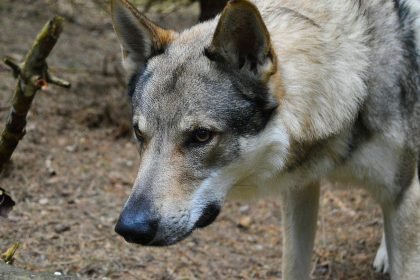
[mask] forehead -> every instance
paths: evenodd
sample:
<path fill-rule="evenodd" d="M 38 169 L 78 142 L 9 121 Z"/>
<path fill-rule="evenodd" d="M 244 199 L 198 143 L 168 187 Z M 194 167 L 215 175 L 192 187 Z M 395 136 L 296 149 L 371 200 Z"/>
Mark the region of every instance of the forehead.
<path fill-rule="evenodd" d="M 197 48 L 175 45 L 166 50 L 165 53 L 151 59 L 143 73 L 139 76 L 135 82 L 135 89 L 132 97 L 134 122 L 145 121 L 148 126 L 155 127 L 162 124 L 171 125 L 178 125 L 182 122 L 187 122 L 200 121 L 200 118 L 210 118 L 212 114 L 217 115 L 221 103 L 227 101 L 232 98 L 232 86 L 231 81 L 224 76 L 212 66 L 210 62 L 203 54 L 204 48 Z"/>

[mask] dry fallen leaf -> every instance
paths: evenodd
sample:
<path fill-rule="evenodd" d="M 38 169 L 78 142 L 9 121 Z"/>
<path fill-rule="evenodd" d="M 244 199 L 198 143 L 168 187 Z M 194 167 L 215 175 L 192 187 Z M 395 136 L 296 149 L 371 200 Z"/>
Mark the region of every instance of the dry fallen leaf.
<path fill-rule="evenodd" d="M 238 226 L 242 228 L 245 228 L 246 229 L 250 227 L 252 223 L 252 220 L 250 216 L 246 216 L 242 217 L 239 221 Z"/>
<path fill-rule="evenodd" d="M 8 249 L 7 250 L 6 252 L 1 255 L 1 259 L 6 263 L 9 264 L 13 264 L 15 258 L 14 257 L 15 254 L 20 245 L 20 243 L 14 243 L 13 246 Z"/>

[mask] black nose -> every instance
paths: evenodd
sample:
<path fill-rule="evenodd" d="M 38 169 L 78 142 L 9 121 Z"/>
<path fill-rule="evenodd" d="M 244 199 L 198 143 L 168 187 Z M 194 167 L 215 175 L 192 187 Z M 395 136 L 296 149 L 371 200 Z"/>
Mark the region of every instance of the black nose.
<path fill-rule="evenodd" d="M 130 207 L 127 205 L 121 214 L 119 219 L 115 227 L 115 231 L 119 234 L 124 237 L 127 242 L 140 244 L 144 245 L 148 245 L 154 238 L 157 232 L 159 220 L 149 211 L 143 207 Z"/>
<path fill-rule="evenodd" d="M 204 209 L 202 213 L 202 214 L 198 220 L 195 225 L 195 227 L 202 228 L 207 226 L 211 224 L 217 217 L 220 212 L 220 207 L 218 204 L 212 203 L 213 204 L 208 204 Z"/>

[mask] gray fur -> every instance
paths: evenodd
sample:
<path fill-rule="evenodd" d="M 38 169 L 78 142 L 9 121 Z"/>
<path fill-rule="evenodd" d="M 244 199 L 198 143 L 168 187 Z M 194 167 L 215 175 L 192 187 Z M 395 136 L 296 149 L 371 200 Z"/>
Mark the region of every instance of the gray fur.
<path fill-rule="evenodd" d="M 223 15 L 178 34 L 172 33 L 173 39 L 146 60 L 130 65 L 129 70 L 135 69 L 129 88 L 133 109 L 133 126 L 142 132 L 140 170 L 127 205 L 135 205 L 146 199 L 160 219 L 156 237 L 149 245 L 168 245 L 183 239 L 194 229 L 206 210 L 212 205 L 221 205 L 230 190 L 246 191 L 240 185 L 255 186 L 251 189 L 258 193 L 275 192 L 280 194 L 284 205 L 283 218 L 286 227 L 283 256 L 283 272 L 285 279 L 294 280 L 309 279 L 311 252 L 315 233 L 320 179 L 325 178 L 364 187 L 381 204 L 385 220 L 385 237 L 375 260 L 375 269 L 385 271 L 389 268 L 392 279 L 419 279 L 420 271 L 416 265 L 420 258 L 420 194 L 419 174 L 420 166 L 420 37 L 420 4 L 413 0 L 327 0 L 321 1 L 299 0 L 255 0 L 256 7 L 243 0 L 231 1 Z M 198 128 L 209 129 L 214 137 L 205 144 L 198 144 L 191 140 Z M 258 38 L 259 46 L 246 42 L 246 38 Z M 234 34 L 244 29 L 262 34 Z M 123 28 L 123 19 L 113 24 Z M 260 12 L 265 24 L 261 25 Z M 141 27 L 134 33 L 145 31 Z"/>

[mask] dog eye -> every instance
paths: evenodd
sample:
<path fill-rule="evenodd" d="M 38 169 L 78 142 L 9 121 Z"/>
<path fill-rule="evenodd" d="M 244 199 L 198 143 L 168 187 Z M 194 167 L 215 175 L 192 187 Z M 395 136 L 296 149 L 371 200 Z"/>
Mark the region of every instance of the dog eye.
<path fill-rule="evenodd" d="M 144 141 L 144 137 L 142 133 L 137 126 L 132 127 L 134 128 L 134 132 L 136 137 L 139 142 L 143 142 Z"/>
<path fill-rule="evenodd" d="M 201 144 L 204 144 L 208 142 L 213 138 L 213 134 L 210 130 L 203 128 L 199 128 L 193 132 L 193 142 Z"/>

